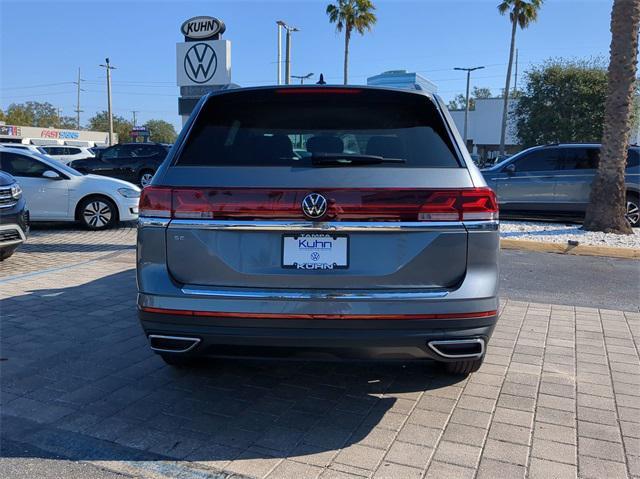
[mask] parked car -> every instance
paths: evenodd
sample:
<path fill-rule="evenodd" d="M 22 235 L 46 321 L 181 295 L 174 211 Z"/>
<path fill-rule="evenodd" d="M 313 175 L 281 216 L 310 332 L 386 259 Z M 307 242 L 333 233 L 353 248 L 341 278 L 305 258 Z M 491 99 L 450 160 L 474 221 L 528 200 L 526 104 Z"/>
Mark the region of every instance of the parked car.
<path fill-rule="evenodd" d="M 23 196 L 21 187 L 12 176 L 4 172 L 0 171 L 0 262 L 10 257 L 21 244 L 26 241 L 29 230 L 29 214 L 25 200 Z"/>
<path fill-rule="evenodd" d="M 583 220 L 590 198 L 591 185 L 598 166 L 600 144 L 556 144 L 529 148 L 490 168 L 481 170 L 487 183 L 496 192 L 502 215 L 512 217 L 541 217 L 546 218 L 565 217 Z M 640 225 L 640 146 L 629 147 L 625 179 L 627 203 L 627 219 L 634 226 Z"/>
<path fill-rule="evenodd" d="M 427 93 L 368 87 L 293 86 L 240 89 L 207 95 L 196 107 L 181 137 L 141 197 L 137 267 L 139 316 L 151 346 L 169 364 L 180 365 L 197 356 L 284 356 L 435 360 L 445 363 L 449 372 L 466 374 L 479 369 L 498 316 L 498 229 L 496 199 L 471 160 L 442 100 Z M 303 137 L 307 156 L 294 153 L 291 141 Z M 347 142 L 356 152 L 345 152 Z"/>
<path fill-rule="evenodd" d="M 66 164 L 74 160 L 94 157 L 94 153 L 92 153 L 88 147 L 68 146 L 50 146 L 49 145 L 40 147 L 47 155 Z"/>
<path fill-rule="evenodd" d="M 29 151 L 35 153 L 46 154 L 45 150 L 39 146 L 28 144 L 16 143 L 12 143 L 6 142 L 8 143 L 0 143 L 0 147 L 14 148 Z"/>
<path fill-rule="evenodd" d="M 120 179 L 144 186 L 148 185 L 156 171 L 167 155 L 169 148 L 161 144 L 149 143 L 132 143 L 130 144 L 119 144 L 104 149 L 96 150 L 96 157 L 83 160 L 76 160 L 70 163 L 72 167 L 83 173 L 91 173 Z"/>
<path fill-rule="evenodd" d="M 109 228 L 121 221 L 137 220 L 140 189 L 136 186 L 121 180 L 93 175 L 84 175 L 72 168 L 41 154 L 3 147 L 0 151 L 0 170 L 10 174 L 16 178 L 22 187 L 24 196 L 29 205 L 31 221 L 80 221 L 87 229 L 97 230 Z"/>

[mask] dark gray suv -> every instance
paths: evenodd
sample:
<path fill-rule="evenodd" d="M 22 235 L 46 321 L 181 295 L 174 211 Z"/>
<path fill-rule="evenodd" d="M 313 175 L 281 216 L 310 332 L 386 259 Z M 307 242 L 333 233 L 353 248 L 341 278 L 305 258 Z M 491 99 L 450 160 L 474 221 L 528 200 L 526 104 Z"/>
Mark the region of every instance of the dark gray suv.
<path fill-rule="evenodd" d="M 600 144 L 555 144 L 529 148 L 490 168 L 481 170 L 488 184 L 496 193 L 503 217 L 568 217 L 580 219 L 584 217 L 589 200 L 592 182 L 598 166 Z M 631 146 L 628 151 L 626 175 L 627 217 L 632 226 L 640 226 L 640 146 Z"/>
<path fill-rule="evenodd" d="M 141 197 L 137 263 L 139 317 L 152 348 L 171 364 L 183 364 L 195 356 L 242 356 L 392 359 L 433 359 L 445 363 L 450 372 L 465 374 L 479 369 L 498 315 L 498 214 L 494 195 L 470 159 L 441 99 L 424 93 L 388 89 L 307 86 L 242 89 L 207 95 L 199 102 L 174 147 Z"/>

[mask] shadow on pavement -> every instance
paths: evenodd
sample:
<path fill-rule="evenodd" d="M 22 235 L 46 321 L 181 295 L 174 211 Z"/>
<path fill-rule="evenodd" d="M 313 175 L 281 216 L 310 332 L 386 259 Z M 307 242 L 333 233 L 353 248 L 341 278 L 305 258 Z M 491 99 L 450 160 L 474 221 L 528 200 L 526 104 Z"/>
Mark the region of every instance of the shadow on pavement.
<path fill-rule="evenodd" d="M 128 270 L 75 287 L 30 290 L 26 295 L 5 299 L 0 306 L 2 315 L 0 377 L 2 384 L 2 445 L 0 453 L 4 457 L 60 456 L 76 460 L 149 461 L 169 458 L 205 462 L 213 466 L 241 457 L 245 459 L 318 455 L 363 441 L 375 429 L 392 436 L 400 428 L 422 391 L 449 386 L 461 379 L 440 374 L 438 367 L 425 363 L 335 363 L 249 360 L 210 360 L 205 366 L 186 370 L 172 369 L 150 351 L 135 314 L 135 271 Z"/>

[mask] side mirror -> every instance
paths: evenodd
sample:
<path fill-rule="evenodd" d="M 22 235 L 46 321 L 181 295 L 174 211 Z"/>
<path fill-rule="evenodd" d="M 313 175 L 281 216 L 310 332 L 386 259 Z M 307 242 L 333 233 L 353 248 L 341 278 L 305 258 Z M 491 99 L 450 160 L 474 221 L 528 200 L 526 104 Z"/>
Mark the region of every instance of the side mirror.
<path fill-rule="evenodd" d="M 56 172 L 52 170 L 48 170 L 44 172 L 43 171 L 42 177 L 45 178 L 55 180 L 59 180 L 63 178 Z"/>
<path fill-rule="evenodd" d="M 511 163 L 505 167 L 503 171 L 507 173 L 508 174 L 512 174 L 516 172 L 516 167 L 514 163 Z"/>

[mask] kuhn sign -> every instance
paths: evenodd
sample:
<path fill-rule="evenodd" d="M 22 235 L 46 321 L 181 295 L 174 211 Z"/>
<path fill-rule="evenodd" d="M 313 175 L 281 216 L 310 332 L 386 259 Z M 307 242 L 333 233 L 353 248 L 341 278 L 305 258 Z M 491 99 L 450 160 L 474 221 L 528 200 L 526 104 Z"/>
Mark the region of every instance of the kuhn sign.
<path fill-rule="evenodd" d="M 181 31 L 186 38 L 198 40 L 213 38 L 222 34 L 225 30 L 225 26 L 223 22 L 216 18 L 208 16 L 198 16 L 189 19 L 184 22 L 181 27 Z"/>

